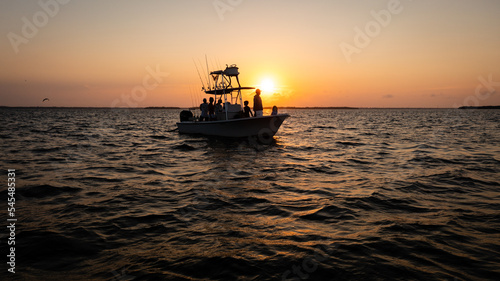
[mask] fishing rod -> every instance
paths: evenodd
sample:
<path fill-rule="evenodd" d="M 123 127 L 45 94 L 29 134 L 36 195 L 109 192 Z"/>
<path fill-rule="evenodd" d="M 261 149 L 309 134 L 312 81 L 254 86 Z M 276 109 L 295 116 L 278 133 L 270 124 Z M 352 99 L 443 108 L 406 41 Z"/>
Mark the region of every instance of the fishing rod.
<path fill-rule="evenodd" d="M 193 57 L 193 63 L 194 63 L 199 77 L 203 87 L 204 90 L 205 88 L 205 87 L 204 83 L 202 79 L 199 71 L 195 61 Z"/>
<path fill-rule="evenodd" d="M 207 55 L 205 54 L 206 63 L 207 71 L 207 78 L 208 82 L 209 90 L 211 89 L 210 80 L 210 73 L 208 65 Z"/>
<path fill-rule="evenodd" d="M 203 69 L 203 65 L 200 60 L 199 58 L 198 61 L 198 62 L 200 66 L 200 69 Z M 207 90 L 210 90 L 210 87 L 209 80 L 206 81 L 208 88 Z"/>

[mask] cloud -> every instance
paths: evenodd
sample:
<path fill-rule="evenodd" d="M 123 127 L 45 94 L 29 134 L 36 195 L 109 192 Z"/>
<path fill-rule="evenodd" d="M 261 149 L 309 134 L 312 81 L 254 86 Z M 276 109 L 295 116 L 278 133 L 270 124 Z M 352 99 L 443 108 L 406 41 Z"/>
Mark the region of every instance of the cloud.
<path fill-rule="evenodd" d="M 382 98 L 391 99 L 389 98 L 394 98 L 394 96 L 390 94 L 389 94 L 382 96 Z"/>
<path fill-rule="evenodd" d="M 435 98 L 448 99 L 452 99 L 454 98 L 441 92 L 439 93 L 432 93 L 428 95 L 431 98 Z"/>

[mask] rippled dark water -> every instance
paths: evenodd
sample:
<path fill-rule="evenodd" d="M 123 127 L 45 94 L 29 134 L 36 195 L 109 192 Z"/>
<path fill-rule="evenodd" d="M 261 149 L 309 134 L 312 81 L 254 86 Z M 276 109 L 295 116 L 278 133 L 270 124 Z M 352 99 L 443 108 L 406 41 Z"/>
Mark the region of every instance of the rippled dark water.
<path fill-rule="evenodd" d="M 1 233 L 2 277 L 17 280 L 407 280 L 500 280 L 500 110 L 280 110 L 293 115 L 284 124 L 271 144 L 260 144 L 252 140 L 225 140 L 178 134 L 173 130 L 180 110 L 116 109 L 25 109 L 3 108 L 0 112 L 3 122 L 0 126 L 2 181 L 7 182 L 7 169 L 16 169 L 16 274 L 7 273 L 6 221 Z M 2 184 L 1 197 L 6 210 L 7 202 L 6 184 Z"/>

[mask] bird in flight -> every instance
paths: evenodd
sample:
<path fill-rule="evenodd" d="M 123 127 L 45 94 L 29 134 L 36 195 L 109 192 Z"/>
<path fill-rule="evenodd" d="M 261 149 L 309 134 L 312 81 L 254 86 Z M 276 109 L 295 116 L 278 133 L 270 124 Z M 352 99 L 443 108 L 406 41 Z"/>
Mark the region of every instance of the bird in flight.
<path fill-rule="evenodd" d="M 49 101 L 49 99 L 48 98 L 44 98 L 42 101 L 42 102 Z"/>

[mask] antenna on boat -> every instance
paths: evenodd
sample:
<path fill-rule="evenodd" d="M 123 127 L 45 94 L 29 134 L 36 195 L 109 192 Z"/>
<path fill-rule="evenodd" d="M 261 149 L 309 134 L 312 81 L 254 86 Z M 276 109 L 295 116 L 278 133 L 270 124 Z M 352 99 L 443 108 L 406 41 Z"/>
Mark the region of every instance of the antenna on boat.
<path fill-rule="evenodd" d="M 193 61 L 195 65 L 196 69 L 198 73 L 198 75 L 202 84 L 204 90 L 205 88 L 205 86 L 200 74 L 200 73 L 196 64 L 195 60 L 193 58 Z"/>
<path fill-rule="evenodd" d="M 190 86 L 192 86 L 190 82 L 189 85 L 189 90 L 191 102 L 191 106 L 190 111 L 194 106 L 194 101 L 192 87 Z"/>

